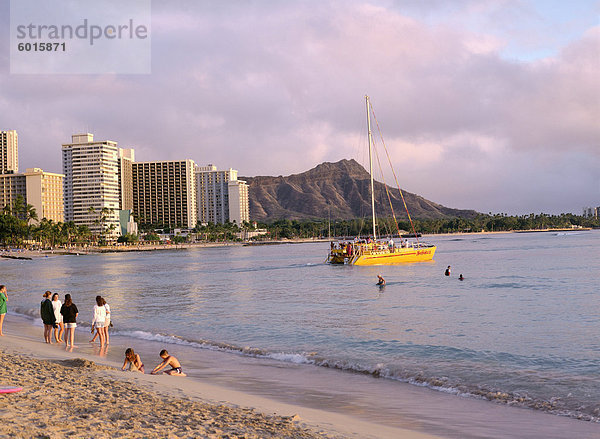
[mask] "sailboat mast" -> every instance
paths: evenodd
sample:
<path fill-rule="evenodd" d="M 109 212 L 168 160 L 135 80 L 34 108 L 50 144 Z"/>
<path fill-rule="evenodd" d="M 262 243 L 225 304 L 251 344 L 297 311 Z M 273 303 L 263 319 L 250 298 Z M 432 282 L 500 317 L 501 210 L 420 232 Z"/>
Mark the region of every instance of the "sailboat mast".
<path fill-rule="evenodd" d="M 365 97 L 366 101 L 367 119 L 368 134 L 369 150 L 369 167 L 371 190 L 371 197 L 372 217 L 373 235 L 373 239 L 376 240 L 377 239 L 376 234 L 375 206 L 374 195 L 374 185 L 373 172 L 372 149 L 372 136 L 370 116 L 370 102 L 369 97 L 367 94 Z"/>

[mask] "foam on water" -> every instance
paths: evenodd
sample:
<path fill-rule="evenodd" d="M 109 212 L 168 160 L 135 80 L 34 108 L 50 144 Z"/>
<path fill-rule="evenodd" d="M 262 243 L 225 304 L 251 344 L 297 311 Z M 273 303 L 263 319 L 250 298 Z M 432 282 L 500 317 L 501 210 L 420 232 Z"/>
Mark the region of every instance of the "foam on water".
<path fill-rule="evenodd" d="M 207 349 L 258 358 L 263 358 L 293 364 L 304 364 L 334 369 L 346 372 L 365 374 L 376 378 L 389 379 L 463 397 L 473 397 L 514 406 L 526 407 L 541 410 L 546 412 L 593 422 L 600 423 L 600 418 L 597 413 L 589 413 L 573 408 L 565 407 L 560 397 L 553 397 L 548 400 L 537 399 L 530 396 L 525 392 L 517 393 L 500 391 L 492 387 L 474 386 L 466 384 L 453 383 L 448 377 L 433 377 L 412 371 L 389 367 L 382 363 L 371 365 L 362 363 L 322 357 L 315 352 L 271 352 L 267 349 L 245 346 L 245 347 L 207 340 L 190 340 L 177 335 L 154 333 L 138 330 L 130 331 L 126 330 L 122 331 L 117 330 L 111 332 L 115 335 L 165 344 L 180 345 L 200 349 Z M 477 354 L 471 352 L 461 352 L 454 350 L 453 357 L 467 358 Z M 24 313 L 16 312 L 15 313 L 29 318 L 36 317 L 34 310 L 30 309 Z"/>

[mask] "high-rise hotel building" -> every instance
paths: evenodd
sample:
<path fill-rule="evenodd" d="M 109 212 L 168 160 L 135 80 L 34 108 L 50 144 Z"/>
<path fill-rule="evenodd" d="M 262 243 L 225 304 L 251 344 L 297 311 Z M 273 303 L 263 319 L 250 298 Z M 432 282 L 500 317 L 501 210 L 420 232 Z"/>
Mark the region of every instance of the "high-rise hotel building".
<path fill-rule="evenodd" d="M 18 136 L 16 130 L 9 130 L 7 131 L 0 131 L 0 174 L 13 173 L 18 173 Z"/>
<path fill-rule="evenodd" d="M 17 174 L 13 173 L 5 174 L 0 174 L 0 208 L 12 204 L 20 195 L 24 203 L 30 204 L 35 208 L 38 219 L 38 221 L 44 218 L 57 222 L 64 222 L 63 205 L 63 175 L 54 173 L 45 172 L 41 169 L 37 168 L 28 168 L 24 174 Z"/>
<path fill-rule="evenodd" d="M 122 197 L 119 181 L 119 149 L 116 142 L 110 141 L 94 141 L 93 134 L 73 134 L 71 143 L 62 145 L 64 180 L 64 201 L 65 221 L 72 221 L 79 225 L 87 225 L 93 233 L 101 232 L 102 225 L 98 223 L 103 208 L 107 208 L 111 212 L 107 216 L 105 227 L 110 227 L 114 225 L 114 230 L 119 230 L 119 219 L 120 201 Z"/>
<path fill-rule="evenodd" d="M 2 173 L 0 176 L 0 208 L 4 208 L 6 206 L 12 206 L 12 204 L 20 195 L 25 203 L 27 198 L 26 187 L 26 179 L 24 175 L 11 173 Z"/>
<path fill-rule="evenodd" d="M 228 182 L 229 208 L 229 220 L 236 223 L 237 225 L 241 225 L 245 222 L 250 222 L 249 213 L 249 203 L 248 186 L 246 181 L 236 179 Z"/>
<path fill-rule="evenodd" d="M 119 171 L 118 175 L 120 190 L 120 202 L 121 210 L 133 210 L 133 169 L 132 165 L 135 160 L 134 151 L 133 149 L 119 149 Z"/>
<path fill-rule="evenodd" d="M 238 179 L 238 171 L 233 169 L 219 171 L 216 166 L 210 164 L 206 166 L 196 168 L 196 178 L 198 213 L 198 221 L 202 223 L 217 223 L 236 222 L 239 226 L 245 221 L 249 221 L 248 194 L 248 190 L 246 182 Z"/>
<path fill-rule="evenodd" d="M 33 205 L 40 220 L 44 218 L 56 222 L 64 222 L 63 182 L 64 178 L 63 174 L 45 172 L 39 168 L 27 168 L 24 174 L 26 183 L 26 197 L 27 203 Z"/>
<path fill-rule="evenodd" d="M 156 226 L 181 227 L 194 228 L 197 222 L 195 175 L 195 164 L 192 159 L 175 161 L 132 162 L 133 186 L 133 210 L 138 222 L 144 224 L 151 224 Z"/>
<path fill-rule="evenodd" d="M 46 219 L 61 223 L 64 219 L 63 198 L 63 175 L 45 172 L 38 168 L 28 168 L 25 173 L 18 173 L 18 136 L 16 130 L 0 131 L 0 208 L 12 205 L 20 196 L 25 204 L 30 204 L 35 208 L 38 220 Z"/>

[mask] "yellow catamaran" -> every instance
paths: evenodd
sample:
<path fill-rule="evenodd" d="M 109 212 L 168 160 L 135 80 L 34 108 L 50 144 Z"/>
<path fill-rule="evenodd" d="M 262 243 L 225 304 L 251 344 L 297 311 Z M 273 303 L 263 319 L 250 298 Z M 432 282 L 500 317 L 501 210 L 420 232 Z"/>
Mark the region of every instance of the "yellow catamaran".
<path fill-rule="evenodd" d="M 404 240 L 400 234 L 400 243 L 395 243 L 393 239 L 385 240 L 377 239 L 375 212 L 372 148 L 373 144 L 371 125 L 371 107 L 369 97 L 365 95 L 367 114 L 367 120 L 369 151 L 369 166 L 371 194 L 371 201 L 373 236 L 366 239 L 357 239 L 347 242 L 331 243 L 331 249 L 327 261 L 332 264 L 367 265 L 395 264 L 421 262 L 432 260 L 437 246 L 420 242 L 413 226 L 413 234 L 417 241 Z M 401 190 L 398 186 L 411 226 L 412 222 Z"/>

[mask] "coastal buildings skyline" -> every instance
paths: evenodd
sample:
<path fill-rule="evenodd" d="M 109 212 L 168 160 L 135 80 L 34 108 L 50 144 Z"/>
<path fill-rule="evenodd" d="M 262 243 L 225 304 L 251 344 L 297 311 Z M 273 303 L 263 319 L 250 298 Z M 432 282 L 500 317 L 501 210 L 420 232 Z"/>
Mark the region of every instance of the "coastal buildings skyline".
<path fill-rule="evenodd" d="M 238 172 L 231 168 L 219 171 L 217 167 L 211 164 L 206 166 L 195 166 L 196 177 L 195 182 L 196 203 L 197 207 L 196 220 L 198 224 L 204 224 L 208 222 L 221 222 L 232 221 L 239 225 L 246 221 L 250 222 L 248 186 L 245 181 L 237 179 Z M 123 223 L 119 210 L 123 209 L 133 211 L 133 181 L 132 164 L 135 159 L 135 152 L 133 148 L 118 148 L 118 167 L 117 176 L 119 192 L 118 210 L 112 207 L 111 218 L 102 219 L 110 228 L 113 223 L 114 228 L 124 230 L 128 223 Z M 4 179 L 2 183 L 2 205 L 11 203 L 18 194 L 24 195 L 27 191 L 23 189 L 22 179 Z M 97 220 L 101 218 L 100 212 L 95 207 L 91 213 L 88 206 L 89 221 L 80 224 L 92 225 L 94 229 L 98 229 Z M 211 187 L 210 192 L 203 188 L 198 174 L 202 172 L 215 175 L 205 180 Z M 188 227 L 184 224 L 174 223 L 169 219 L 163 226 Z M 51 217 L 47 218 L 56 221 L 66 220 L 63 215 L 56 213 Z M 73 136 L 86 136 L 86 141 L 95 138 L 91 133 L 71 135 L 73 142 Z M 38 213 L 49 211 L 36 201 L 35 203 Z M 582 216 L 596 216 L 595 212 L 591 214 L 587 208 Z M 16 138 L 19 134 L 14 130 L 9 130 Z M 41 213 L 39 220 L 47 215 Z M 208 212 L 208 205 L 213 212 Z M 223 183 L 227 181 L 227 189 Z M 28 170 L 42 168 L 28 168 Z M 210 197 L 210 203 L 206 202 Z M 95 216 L 96 220 L 91 219 Z M 64 174 L 55 174 L 60 176 Z"/>
<path fill-rule="evenodd" d="M 95 140 L 92 133 L 71 134 L 71 142 L 61 144 L 63 174 L 45 172 L 40 168 L 28 168 L 25 174 L 14 173 L 18 168 L 16 158 L 18 154 L 17 131 L 2 131 L 2 152 L 4 172 L 0 176 L 0 206 L 12 205 L 20 195 L 25 202 L 33 205 L 38 215 L 38 221 L 44 218 L 59 222 L 73 222 L 77 225 L 85 225 L 94 233 L 115 236 L 138 231 L 133 218 L 146 225 L 193 228 L 198 224 L 197 181 L 199 168 L 192 159 L 169 161 L 156 161 L 136 162 L 134 148 L 120 148 L 117 142 L 109 140 Z M 208 203 L 203 216 L 219 222 L 235 221 L 239 225 L 248 220 L 248 192 L 246 182 L 237 180 L 237 170 L 230 169 L 217 175 L 225 177 L 219 193 L 218 213 L 216 203 Z M 238 204 L 230 205 L 229 198 Z"/>

